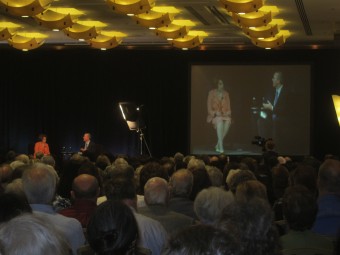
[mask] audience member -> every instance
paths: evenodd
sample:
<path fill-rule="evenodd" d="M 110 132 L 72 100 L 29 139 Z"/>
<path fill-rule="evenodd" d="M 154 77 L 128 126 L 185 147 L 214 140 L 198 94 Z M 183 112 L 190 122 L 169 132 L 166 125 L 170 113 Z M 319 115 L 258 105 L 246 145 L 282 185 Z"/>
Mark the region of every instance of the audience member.
<path fill-rule="evenodd" d="M 209 187 L 211 188 L 204 189 L 198 194 L 194 202 L 194 209 L 197 216 L 201 223 L 213 225 L 215 221 L 219 219 L 221 214 L 223 210 L 226 206 L 234 201 L 234 198 L 232 194 L 220 188 L 216 187 Z"/>
<path fill-rule="evenodd" d="M 267 201 L 268 201 L 267 193 L 266 188 L 260 181 L 254 180 L 250 180 L 241 183 L 237 186 L 236 190 L 235 195 L 236 200 L 246 202 L 252 199 L 257 198 L 261 198 Z"/>
<path fill-rule="evenodd" d="M 170 210 L 186 215 L 192 218 L 197 219 L 197 217 L 194 211 L 193 202 L 190 198 L 191 191 L 193 186 L 193 174 L 189 170 L 185 169 L 179 169 L 171 176 L 169 184 L 171 193 L 171 197 L 168 206 Z"/>
<path fill-rule="evenodd" d="M 185 228 L 175 235 L 171 236 L 167 247 L 161 255 L 202 255 L 206 254 L 217 255 L 241 255 L 241 248 L 239 242 L 230 234 L 212 226 L 208 225 L 199 225 L 201 224 Z"/>
<path fill-rule="evenodd" d="M 136 246 L 138 238 L 138 227 L 132 211 L 124 204 L 118 201 L 108 200 L 98 206 L 91 218 L 87 227 L 88 239 L 89 244 L 94 251 L 98 255 L 121 254 L 135 254 Z"/>
<path fill-rule="evenodd" d="M 223 175 L 222 171 L 218 168 L 214 166 L 211 166 L 207 165 L 206 168 L 207 172 L 209 176 L 210 182 L 211 180 L 211 185 L 217 187 L 223 187 Z"/>
<path fill-rule="evenodd" d="M 340 229 L 340 161 L 332 159 L 327 159 L 320 167 L 318 177 L 318 190 L 319 194 L 318 205 L 318 211 L 316 219 L 312 231 L 319 234 L 335 238 L 338 230 Z"/>
<path fill-rule="evenodd" d="M 273 217 L 271 208 L 268 202 L 259 198 L 255 198 L 245 203 L 245 202 L 236 201 L 230 204 L 223 210 L 221 218 L 217 221 L 216 226 L 222 229 L 228 233 L 232 233 L 235 238 L 241 242 L 240 246 L 242 249 L 242 254 L 263 255 L 267 255 L 280 254 L 279 236 L 276 228 L 273 223 Z"/>
<path fill-rule="evenodd" d="M 13 218 L 24 213 L 31 213 L 32 211 L 30 206 L 26 198 L 24 196 L 24 198 L 13 193 L 3 193 L 5 194 L 0 194 L 0 223 L 8 221 Z"/>
<path fill-rule="evenodd" d="M 332 254 L 333 248 L 332 240 L 328 238 L 312 232 L 311 229 L 314 223 L 318 208 L 317 207 L 317 203 L 314 194 L 305 187 L 301 185 L 297 185 L 292 187 L 287 188 L 283 197 L 283 212 L 289 228 L 289 232 L 285 235 L 281 236 L 280 240 L 282 245 L 282 249 L 285 250 L 284 254 L 293 254 L 292 249 L 303 249 L 314 250 L 315 254 Z"/>
<path fill-rule="evenodd" d="M 191 225 L 194 223 L 194 219 L 182 214 L 171 211 L 168 207 L 169 197 L 170 195 L 167 181 L 159 177 L 155 177 L 148 180 L 144 188 L 144 196 L 146 207 L 139 208 L 139 212 L 144 215 L 148 217 L 152 218 L 160 222 L 168 233 L 170 234 L 183 228 Z"/>
<path fill-rule="evenodd" d="M 94 176 L 86 174 L 81 174 L 74 179 L 72 187 L 71 196 L 73 200 L 73 205 L 70 207 L 59 211 L 60 214 L 69 217 L 77 219 L 81 224 L 83 228 L 86 228 L 87 224 L 97 205 L 96 202 L 100 191 L 97 179 Z"/>
<path fill-rule="evenodd" d="M 152 254 L 159 255 L 167 240 L 168 235 L 166 231 L 163 226 L 159 222 L 155 220 L 138 213 L 137 208 L 137 203 L 136 190 L 135 185 L 133 179 L 123 178 L 121 177 L 113 179 L 106 183 L 105 188 L 105 194 L 109 200 L 116 200 L 121 201 L 125 204 L 130 207 L 136 219 L 139 231 L 139 235 L 138 246 L 146 248 L 150 250 Z"/>
<path fill-rule="evenodd" d="M 35 214 L 40 215 L 46 219 L 50 220 L 56 227 L 68 240 L 72 248 L 74 254 L 76 254 L 77 249 L 85 243 L 85 239 L 81 225 L 79 221 L 75 219 L 66 217 L 55 212 L 51 204 L 55 196 L 56 188 L 58 180 L 57 179 L 57 174 L 52 167 L 42 163 L 36 163 L 29 169 L 25 171 L 22 178 L 24 191 L 32 209 Z"/>
<path fill-rule="evenodd" d="M 64 236 L 55 228 L 54 224 L 45 218 L 35 214 L 22 214 L 1 225 L 0 228 L 0 240 L 1 254 L 6 255 L 19 255 L 23 254 L 28 255 L 68 255 L 72 254 L 72 251 Z"/>

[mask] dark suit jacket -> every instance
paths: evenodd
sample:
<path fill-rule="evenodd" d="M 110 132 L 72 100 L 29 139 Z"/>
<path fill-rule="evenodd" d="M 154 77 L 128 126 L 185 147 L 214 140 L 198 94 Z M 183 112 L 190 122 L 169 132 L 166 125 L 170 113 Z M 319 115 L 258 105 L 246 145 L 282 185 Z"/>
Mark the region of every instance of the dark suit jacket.
<path fill-rule="evenodd" d="M 94 153 L 96 152 L 96 146 L 94 142 L 90 141 L 88 147 L 87 148 L 87 152 Z M 85 144 L 84 147 L 85 149 Z"/>

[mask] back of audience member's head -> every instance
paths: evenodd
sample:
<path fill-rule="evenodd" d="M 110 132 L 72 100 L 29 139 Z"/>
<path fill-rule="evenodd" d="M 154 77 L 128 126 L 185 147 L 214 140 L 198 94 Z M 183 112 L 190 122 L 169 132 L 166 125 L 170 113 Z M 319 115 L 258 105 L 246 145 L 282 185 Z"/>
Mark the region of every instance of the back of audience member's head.
<path fill-rule="evenodd" d="M 32 166 L 28 165 L 24 165 L 26 164 L 22 165 L 21 165 L 15 168 L 12 173 L 12 181 L 19 178 L 22 178 L 23 173 L 29 168 Z"/>
<path fill-rule="evenodd" d="M 227 232 L 234 234 L 235 238 L 241 242 L 241 246 L 243 250 L 243 254 L 262 255 L 269 255 L 278 254 L 279 250 L 280 250 L 279 237 L 277 229 L 273 224 L 273 215 L 272 210 L 269 204 L 265 199 L 255 198 L 247 202 L 234 201 L 234 202 L 230 204 L 223 210 L 221 218 L 217 221 L 216 226 Z"/>
<path fill-rule="evenodd" d="M 232 193 L 235 194 L 237 186 L 241 183 L 250 180 L 256 180 L 254 173 L 249 170 L 236 170 L 236 173 L 235 173 L 229 178 L 228 179 L 229 175 L 228 175 L 227 179 L 229 188 Z M 230 174 L 232 173 L 228 173 Z"/>
<path fill-rule="evenodd" d="M 211 185 L 217 187 L 222 187 L 223 185 L 223 175 L 222 171 L 218 168 L 214 166 L 206 166 L 206 169 L 209 176 L 210 182 L 211 180 Z"/>
<path fill-rule="evenodd" d="M 207 170 L 206 169 L 205 167 L 206 165 L 202 159 L 192 158 L 189 162 L 187 166 L 187 169 L 193 172 L 193 171 L 201 169 Z"/>
<path fill-rule="evenodd" d="M 118 178 L 111 179 L 106 182 L 104 186 L 104 192 L 107 198 L 107 199 L 112 200 L 126 200 L 124 199 L 135 200 L 136 198 L 136 190 L 135 183 L 133 179 L 120 177 Z"/>
<path fill-rule="evenodd" d="M 281 165 L 272 168 L 272 183 L 274 195 L 276 199 L 278 199 L 282 197 L 286 188 L 289 186 L 289 173 L 286 167 L 285 167 Z"/>
<path fill-rule="evenodd" d="M 298 231 L 302 231 L 310 229 L 313 225 L 316 217 L 317 211 L 318 210 L 315 195 L 305 187 L 301 185 L 298 185 L 287 188 L 283 197 L 283 213 L 288 224 L 290 229 Z"/>
<path fill-rule="evenodd" d="M 4 183 L 9 183 L 12 179 L 13 170 L 11 166 L 10 165 L 5 163 L 6 164 L 1 164 L 0 167 L 0 177 L 1 177 L 0 179 L 1 183 L 6 184 Z"/>
<path fill-rule="evenodd" d="M 336 194 L 340 194 L 340 161 L 332 159 L 327 159 L 320 167 L 318 177 L 318 186 L 320 194 L 331 193 Z"/>
<path fill-rule="evenodd" d="M 240 246 L 239 242 L 231 235 L 212 226 L 208 225 L 199 225 L 190 226 L 171 236 L 167 246 L 162 254 L 165 255 L 204 255 L 208 254 L 215 255 L 241 255 Z"/>
<path fill-rule="evenodd" d="M 27 164 L 26 164 L 23 162 L 19 160 L 14 160 L 16 161 L 12 161 L 10 164 L 10 168 L 11 166 L 12 171 L 16 169 L 17 167 L 25 165 L 29 165 Z"/>
<path fill-rule="evenodd" d="M 170 179 L 169 184 L 171 188 L 172 196 L 175 197 L 184 197 L 188 198 L 189 197 L 192 190 L 193 184 L 193 175 L 190 170 L 184 169 L 180 169 L 175 172 L 172 175 Z"/>
<path fill-rule="evenodd" d="M 16 156 L 15 160 L 17 160 L 23 162 L 25 164 L 29 164 L 30 162 L 29 156 L 25 154 L 18 154 L 20 155 Z"/>
<path fill-rule="evenodd" d="M 154 177 L 150 179 L 149 179 L 145 185 L 144 190 L 144 199 L 147 205 L 167 205 L 170 197 L 168 184 L 166 180 L 162 178 L 158 177 Z"/>
<path fill-rule="evenodd" d="M 298 166 L 297 167 L 297 168 L 290 173 L 290 183 L 292 186 L 297 185 L 302 185 L 309 189 L 312 193 L 316 195 L 317 193 L 317 174 L 315 170 L 312 166 L 306 165 L 302 165 L 302 164 Z"/>
<path fill-rule="evenodd" d="M 255 198 L 261 198 L 265 200 L 268 200 L 266 186 L 259 181 L 257 180 L 250 180 L 241 183 L 237 186 L 236 190 L 235 195 L 236 200 L 241 201 L 247 202 L 248 201 Z"/>
<path fill-rule="evenodd" d="M 121 177 L 126 178 L 133 179 L 134 177 L 135 172 L 132 166 L 128 164 L 116 164 L 118 165 L 114 165 L 108 166 L 105 170 L 107 180 L 108 179 L 112 179 Z"/>
<path fill-rule="evenodd" d="M 53 200 L 55 196 L 56 186 L 58 181 L 56 171 L 52 172 L 52 167 L 42 163 L 34 163 L 31 168 L 27 169 L 24 173 L 22 178 L 23 182 L 23 188 L 27 198 L 30 204 L 50 204 Z"/>
<path fill-rule="evenodd" d="M 19 178 L 14 180 L 7 185 L 5 189 L 5 193 L 13 193 L 27 200 L 25 193 L 23 189 L 23 183 L 21 178 Z"/>
<path fill-rule="evenodd" d="M 257 170 L 258 166 L 256 159 L 255 159 L 251 157 L 245 157 L 241 159 L 241 163 L 243 163 L 247 165 L 248 170 L 252 171 L 254 174 Z"/>
<path fill-rule="evenodd" d="M 0 245 L 2 248 L 4 255 L 19 255 L 23 254 L 28 255 L 71 255 L 72 251 L 65 238 L 62 234 L 58 232 L 51 222 L 48 221 L 35 214 L 22 214 L 1 225 L 0 230 Z"/>
<path fill-rule="evenodd" d="M 44 153 L 39 151 L 38 152 L 37 151 L 35 155 L 36 159 L 41 160 L 44 155 Z"/>
<path fill-rule="evenodd" d="M 16 156 L 17 156 L 17 153 L 13 150 L 9 150 L 6 154 L 6 162 L 10 164 L 10 163 L 14 161 Z"/>
<path fill-rule="evenodd" d="M 96 159 L 96 163 L 95 164 L 99 169 L 104 170 L 107 166 L 111 165 L 111 161 L 110 161 L 109 157 L 103 154 L 99 155 Z"/>
<path fill-rule="evenodd" d="M 26 198 L 18 195 L 14 193 L 3 193 L 5 194 L 0 194 L 0 223 L 8 221 L 13 218 L 24 213 L 31 213 L 32 211 L 30 206 Z"/>
<path fill-rule="evenodd" d="M 204 224 L 214 224 L 215 222 L 220 216 L 223 210 L 226 206 L 234 201 L 234 198 L 232 194 L 220 188 L 216 187 L 209 187 L 211 188 L 204 189 L 200 192 L 199 192 L 194 201 L 194 210 L 196 214 L 200 221 Z"/>
<path fill-rule="evenodd" d="M 168 179 L 169 179 L 167 174 L 163 168 L 159 163 L 155 162 L 150 162 L 146 164 L 145 164 L 142 169 L 141 168 L 139 179 L 140 181 L 139 186 L 141 195 L 142 194 L 144 194 L 144 187 L 147 181 L 152 178 L 155 177 L 159 177 L 164 179 L 168 181 Z"/>
<path fill-rule="evenodd" d="M 175 169 L 175 162 L 169 158 L 165 159 L 162 159 L 165 161 L 161 162 L 161 164 L 162 166 L 167 175 L 170 176 L 174 173 Z"/>
<path fill-rule="evenodd" d="M 113 254 L 118 255 L 133 254 L 138 238 L 138 227 L 133 213 L 128 206 L 118 201 L 108 200 L 98 206 L 91 217 L 87 227 L 88 242 L 93 250 L 99 255 L 109 255 Z"/>
<path fill-rule="evenodd" d="M 73 181 L 71 194 L 73 198 L 78 199 L 96 199 L 99 194 L 100 190 L 99 186 L 98 181 L 94 176 L 86 174 L 80 174 L 80 175 L 76 177 Z"/>
<path fill-rule="evenodd" d="M 206 169 L 200 168 L 198 168 L 193 171 L 192 172 L 194 180 L 193 183 L 192 191 L 190 195 L 190 199 L 193 201 L 194 201 L 198 193 L 202 190 L 211 186 L 211 182 L 208 174 Z"/>
<path fill-rule="evenodd" d="M 41 162 L 51 166 L 54 168 L 55 168 L 56 164 L 54 157 L 51 155 L 46 155 L 41 158 Z"/>

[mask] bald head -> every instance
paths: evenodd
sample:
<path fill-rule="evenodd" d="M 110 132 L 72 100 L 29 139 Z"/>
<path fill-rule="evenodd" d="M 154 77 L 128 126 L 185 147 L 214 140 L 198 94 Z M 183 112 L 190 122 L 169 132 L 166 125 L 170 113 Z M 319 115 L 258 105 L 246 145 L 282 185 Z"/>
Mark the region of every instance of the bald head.
<path fill-rule="evenodd" d="M 168 203 L 169 197 L 169 190 L 167 181 L 164 179 L 159 177 L 155 177 L 148 180 L 144 187 L 144 198 L 147 205 L 165 205 Z"/>
<path fill-rule="evenodd" d="M 86 174 L 82 174 L 80 175 L 79 175 L 73 180 L 72 189 L 71 193 L 72 197 L 79 199 L 96 199 L 99 193 L 99 187 L 97 179 L 94 176 Z"/>

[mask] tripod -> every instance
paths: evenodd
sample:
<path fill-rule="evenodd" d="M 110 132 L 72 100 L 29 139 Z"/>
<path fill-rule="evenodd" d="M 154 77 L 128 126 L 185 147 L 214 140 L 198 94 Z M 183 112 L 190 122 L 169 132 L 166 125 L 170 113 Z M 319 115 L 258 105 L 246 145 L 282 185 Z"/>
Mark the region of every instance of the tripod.
<path fill-rule="evenodd" d="M 137 131 L 138 134 L 139 132 L 140 146 L 140 154 L 142 157 L 143 153 L 143 143 L 145 144 L 145 148 L 146 147 L 150 157 L 152 157 L 151 153 L 148 146 L 147 142 L 144 136 L 143 130 L 142 128 L 138 128 Z"/>

